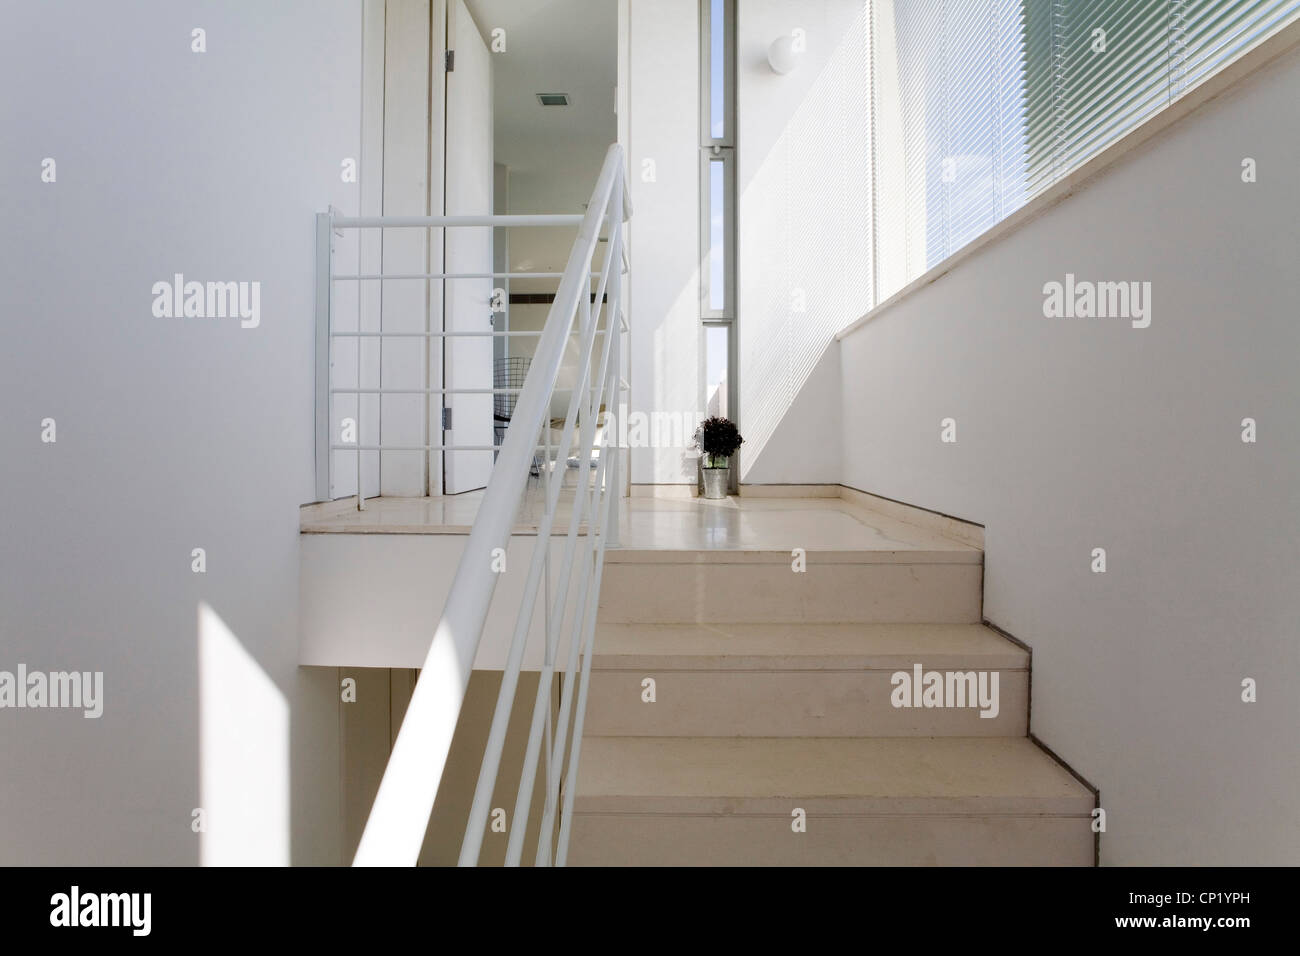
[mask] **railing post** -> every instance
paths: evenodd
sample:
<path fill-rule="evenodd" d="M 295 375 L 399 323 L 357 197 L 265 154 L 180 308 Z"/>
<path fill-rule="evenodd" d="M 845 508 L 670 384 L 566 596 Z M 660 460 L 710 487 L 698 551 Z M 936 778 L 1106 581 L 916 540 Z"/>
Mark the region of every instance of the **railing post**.
<path fill-rule="evenodd" d="M 331 467 L 333 454 L 330 448 L 330 376 L 332 289 L 332 212 L 316 214 L 315 358 L 315 488 L 317 501 L 329 501 L 331 496 Z"/>
<path fill-rule="evenodd" d="M 609 399 L 610 407 L 618 409 L 622 398 L 620 384 L 623 378 L 623 347 L 625 343 L 623 323 L 623 270 L 616 267 L 610 279 L 611 286 L 610 303 L 606 318 L 608 332 L 613 338 L 612 366 L 614 371 Z M 621 523 L 625 508 L 621 471 L 623 452 L 616 428 L 612 466 L 607 481 L 608 492 L 614 496 L 613 519 L 606 523 L 606 546 L 619 547 Z M 624 214 L 625 183 L 620 182 L 611 198 L 611 241 L 615 243 L 614 262 L 625 263 L 624 232 L 623 222 Z M 620 178 L 624 175 L 620 169 Z"/>
<path fill-rule="evenodd" d="M 553 302 L 490 479 L 391 754 L 354 860 L 355 866 L 415 863 L 437 793 L 497 580 L 488 570 L 495 548 L 508 545 L 541 429 L 547 499 L 538 525 L 537 544 L 545 550 L 531 561 L 460 856 L 461 866 L 476 863 L 483 838 L 526 642 L 533 622 L 538 587 L 546 568 L 546 651 L 507 852 L 507 865 L 519 864 L 543 732 L 547 737 L 548 756 L 562 754 L 568 721 L 561 721 L 555 740 L 550 739 L 549 677 L 555 670 L 556 641 L 565 621 L 565 604 L 551 594 L 549 542 L 564 478 L 550 473 L 550 406 L 577 311 L 582 305 L 585 321 L 579 351 L 582 358 L 557 451 L 568 452 L 590 379 L 596 324 L 591 317 L 590 262 L 597 247 L 602 217 L 609 214 L 618 225 L 611 233 L 598 302 L 621 246 L 622 175 L 623 153 L 617 145 L 610 148 Z M 585 636 L 575 616 L 573 639 L 586 647 L 583 682 L 589 669 L 605 537 L 602 527 L 586 544 L 598 548 L 594 568 L 584 558 L 577 605 L 582 607 L 586 590 Z M 576 489 L 555 587 L 567 600 L 578 535 L 587 497 Z M 616 397 L 620 371 L 609 363 L 621 354 L 618 310 L 611 308 L 602 367 L 607 390 Z M 588 401 L 586 415 L 579 428 L 578 449 L 591 449 L 597 418 Z M 554 820 L 562 763 L 548 764 L 549 817 Z M 575 773 L 586 687 L 582 688 L 568 779 Z M 419 217 L 409 223 L 382 221 L 374 225 L 428 225 Z M 598 477 L 597 484 L 607 492 L 618 485 Z M 615 269 L 611 302 L 620 302 Z M 599 528 L 602 519 L 592 514 L 588 528 Z M 602 455 L 600 471 L 611 465 Z M 564 798 L 571 812 L 572 793 Z M 611 510 L 602 509 L 605 525 Z M 363 226 L 370 220 L 348 220 Z"/>
<path fill-rule="evenodd" d="M 608 510 L 606 506 L 612 471 L 610 446 L 606 443 L 599 457 L 594 480 L 589 479 L 587 457 L 580 466 L 581 480 L 575 487 L 575 509 L 585 503 L 584 513 L 587 517 L 587 531 L 571 628 L 567 633 L 570 644 L 558 720 L 559 734 L 553 745 L 548 738 L 548 774 L 546 800 L 535 858 L 536 866 L 553 865 L 552 836 L 557 820 L 560 775 L 564 773 L 566 744 L 572 749 L 576 744 L 568 733 L 573 703 L 577 660 L 586 628 L 593 625 L 598 603 L 598 572 L 606 536 Z M 613 223 L 598 287 L 591 299 L 597 317 L 603 311 L 606 324 L 598 375 L 583 402 L 581 414 L 587 424 L 582 431 L 587 438 L 594 438 L 594 428 L 602 405 L 614 392 L 612 382 L 617 381 L 617 330 L 613 323 L 617 298 L 613 286 L 608 285 L 611 269 L 618 261 L 617 220 L 611 220 L 615 207 L 611 201 L 606 206 L 606 224 Z M 594 445 L 580 437 L 580 450 L 588 454 Z M 592 322 L 592 309 L 584 308 L 583 327 Z M 553 779 L 549 775 L 552 763 L 558 772 Z M 517 807 L 515 817 L 521 817 Z"/>

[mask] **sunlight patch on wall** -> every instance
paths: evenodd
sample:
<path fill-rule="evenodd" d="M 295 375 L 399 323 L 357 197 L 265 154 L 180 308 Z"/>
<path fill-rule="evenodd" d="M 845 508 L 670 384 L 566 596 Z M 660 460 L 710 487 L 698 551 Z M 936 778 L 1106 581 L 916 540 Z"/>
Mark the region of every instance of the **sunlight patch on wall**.
<path fill-rule="evenodd" d="M 200 861 L 203 866 L 281 866 L 289 864 L 290 836 L 289 799 L 290 752 L 288 703 L 280 690 L 212 608 L 201 602 L 198 609 L 200 744 L 200 817 Z"/>

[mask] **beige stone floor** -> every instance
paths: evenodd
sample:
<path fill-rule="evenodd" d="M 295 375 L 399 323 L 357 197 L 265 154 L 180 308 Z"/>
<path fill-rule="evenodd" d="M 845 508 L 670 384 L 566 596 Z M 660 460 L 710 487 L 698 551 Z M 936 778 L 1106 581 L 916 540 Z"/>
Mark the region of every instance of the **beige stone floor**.
<path fill-rule="evenodd" d="M 823 551 L 937 551 L 974 552 L 974 548 L 934 531 L 901 520 L 845 498 L 748 496 L 743 493 L 720 501 L 689 497 L 631 497 L 623 499 L 618 548 L 630 550 L 785 550 L 797 547 Z M 418 498 L 372 498 L 360 512 L 354 498 L 302 507 L 301 530 L 305 533 L 386 533 L 465 534 L 471 529 L 483 492 L 472 492 L 454 496 Z M 516 523 L 517 533 L 535 533 L 543 507 L 542 481 L 532 479 L 523 497 Z M 577 471 L 566 472 L 553 533 L 564 534 L 570 519 Z"/>

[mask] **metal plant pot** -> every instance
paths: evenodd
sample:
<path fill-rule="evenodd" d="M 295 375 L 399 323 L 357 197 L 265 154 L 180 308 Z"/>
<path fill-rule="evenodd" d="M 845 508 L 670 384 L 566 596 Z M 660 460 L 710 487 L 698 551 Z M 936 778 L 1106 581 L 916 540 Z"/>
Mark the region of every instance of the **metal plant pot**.
<path fill-rule="evenodd" d="M 716 500 L 725 499 L 727 495 L 729 471 L 729 467 L 707 467 L 702 469 L 703 479 L 704 498 Z"/>

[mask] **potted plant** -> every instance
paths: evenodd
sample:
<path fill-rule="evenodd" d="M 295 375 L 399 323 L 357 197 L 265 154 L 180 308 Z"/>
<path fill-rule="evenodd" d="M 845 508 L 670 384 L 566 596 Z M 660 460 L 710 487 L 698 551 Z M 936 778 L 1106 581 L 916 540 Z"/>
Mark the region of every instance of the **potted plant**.
<path fill-rule="evenodd" d="M 696 431 L 695 444 L 701 454 L 704 495 L 706 499 L 725 499 L 727 494 L 730 459 L 744 441 L 735 424 L 726 418 L 714 416 L 704 420 Z"/>

